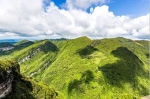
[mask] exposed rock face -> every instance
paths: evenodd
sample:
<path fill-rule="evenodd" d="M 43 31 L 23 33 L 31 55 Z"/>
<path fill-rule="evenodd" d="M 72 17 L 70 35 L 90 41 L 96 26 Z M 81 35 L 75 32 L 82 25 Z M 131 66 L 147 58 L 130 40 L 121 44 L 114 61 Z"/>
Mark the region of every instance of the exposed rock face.
<path fill-rule="evenodd" d="M 50 65 L 50 61 L 48 61 L 36 71 L 30 74 L 30 77 L 34 76 L 35 74 L 39 72 L 42 68 L 46 68 Z"/>
<path fill-rule="evenodd" d="M 11 92 L 12 88 L 12 79 L 8 79 L 6 82 L 0 85 L 0 98 L 2 98 L 9 94 Z"/>
<path fill-rule="evenodd" d="M 19 64 L 29 60 L 31 58 L 35 55 L 40 51 L 41 51 L 41 48 L 37 48 L 36 50 L 32 52 L 33 53 L 25 57 L 21 60 L 20 59 Z"/>
<path fill-rule="evenodd" d="M 5 61 L 1 61 L 0 59 L 0 99 L 2 98 L 5 99 L 59 99 L 55 97 L 58 95 L 53 88 L 48 88 L 50 87 L 44 84 L 40 83 L 39 83 L 35 81 L 34 80 L 24 76 L 20 74 L 20 67 L 18 63 L 14 61 L 8 61 L 10 60 Z"/>
<path fill-rule="evenodd" d="M 6 47 L 2 47 L 1 46 L 0 51 L 6 51 L 10 50 L 14 48 L 13 46 L 10 46 Z"/>
<path fill-rule="evenodd" d="M 20 71 L 18 66 L 17 68 L 13 66 L 7 67 L 7 65 L 5 69 L 2 69 L 4 68 L 0 67 L 1 70 L 0 75 L 0 99 L 5 97 L 7 95 L 12 91 L 12 85 L 13 79 L 14 75 L 13 77 L 14 72 L 17 72 L 15 71 L 20 72 Z M 0 65 L 1 66 L 1 63 Z"/>
<path fill-rule="evenodd" d="M 0 98 L 3 98 L 4 97 L 11 92 L 12 88 L 13 75 L 12 70 L 11 68 L 10 70 L 6 71 L 0 73 Z"/>

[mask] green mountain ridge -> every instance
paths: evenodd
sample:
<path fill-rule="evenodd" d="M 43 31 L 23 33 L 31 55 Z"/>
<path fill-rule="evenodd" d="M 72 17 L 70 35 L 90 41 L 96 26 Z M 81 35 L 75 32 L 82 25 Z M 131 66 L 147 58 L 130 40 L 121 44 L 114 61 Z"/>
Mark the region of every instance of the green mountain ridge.
<path fill-rule="evenodd" d="M 0 43 L 0 48 L 5 47 L 7 47 L 12 46 L 13 48 L 13 44 L 7 43 L 9 42 L 2 42 L 4 43 Z"/>
<path fill-rule="evenodd" d="M 31 77 L 39 81 L 46 83 L 46 84 L 54 87 L 61 95 L 60 99 L 137 99 L 148 94 L 149 87 L 149 72 L 148 74 L 149 66 L 148 68 L 149 62 L 149 41 L 141 40 L 142 41 L 136 40 L 132 40 L 120 37 L 116 38 L 106 38 L 99 40 L 92 40 L 85 36 L 74 39 L 56 40 L 51 41 L 49 40 L 45 40 L 39 41 L 23 48 L 19 50 L 12 51 L 9 55 L 0 56 L 2 58 L 14 59 L 19 62 L 19 61 L 24 59 L 24 61 L 20 63 L 21 73 L 26 76 Z M 39 51 L 36 50 L 39 49 Z"/>

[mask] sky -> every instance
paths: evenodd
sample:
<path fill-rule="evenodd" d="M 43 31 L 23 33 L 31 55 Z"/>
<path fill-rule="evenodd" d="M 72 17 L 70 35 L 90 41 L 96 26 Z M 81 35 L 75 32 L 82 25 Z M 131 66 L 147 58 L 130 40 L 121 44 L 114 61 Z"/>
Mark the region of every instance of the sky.
<path fill-rule="evenodd" d="M 149 0 L 0 0 L 0 39 L 44 39 L 67 38 L 74 38 L 82 36 L 87 36 L 92 39 L 97 39 L 115 37 L 123 37 L 133 39 L 149 39 Z"/>

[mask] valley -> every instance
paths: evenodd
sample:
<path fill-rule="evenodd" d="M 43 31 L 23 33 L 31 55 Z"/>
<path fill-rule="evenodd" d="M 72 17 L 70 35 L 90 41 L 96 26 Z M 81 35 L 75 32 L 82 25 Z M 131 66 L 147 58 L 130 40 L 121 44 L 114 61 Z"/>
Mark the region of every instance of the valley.
<path fill-rule="evenodd" d="M 30 82 L 34 82 L 35 86 L 42 86 L 38 82 L 45 83 L 44 88 L 49 91 L 48 97 L 52 95 L 54 96 L 49 99 L 114 99 L 141 99 L 141 97 L 148 95 L 150 90 L 149 85 L 149 41 L 143 40 L 135 40 L 127 39 L 122 37 L 112 38 L 108 38 L 93 40 L 85 36 L 73 39 L 58 39 L 50 40 L 48 39 L 35 41 L 23 40 L 11 45 L 13 46 L 13 48 L 5 51 L 0 51 L 0 60 L 10 60 L 17 61 L 20 68 L 20 72 L 18 77 L 25 79 L 25 81 L 19 83 L 20 88 L 29 88 L 32 86 L 26 86 L 26 80 Z M 30 90 L 33 97 L 39 99 L 44 97 L 42 91 L 34 91 L 38 89 L 34 89 Z M 19 85 L 17 83 L 12 85 L 12 88 Z M 19 80 L 18 79 L 14 77 L 15 80 Z M 50 87 L 53 89 L 46 89 Z M 36 97 L 35 94 L 40 95 Z M 26 96 L 26 94 L 23 95 Z"/>

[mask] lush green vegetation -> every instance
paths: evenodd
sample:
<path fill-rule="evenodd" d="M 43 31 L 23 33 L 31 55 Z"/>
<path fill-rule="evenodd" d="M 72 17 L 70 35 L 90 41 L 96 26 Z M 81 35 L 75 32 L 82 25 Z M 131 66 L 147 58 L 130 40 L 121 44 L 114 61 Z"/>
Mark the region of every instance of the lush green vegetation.
<path fill-rule="evenodd" d="M 12 91 L 3 99 L 58 99 L 58 93 L 52 88 L 51 88 L 44 84 L 40 82 L 41 83 L 39 83 L 32 79 L 30 79 L 21 75 L 19 71 L 19 64 L 17 62 L 13 61 L 6 60 L 8 61 L 0 61 L 0 72 L 6 72 L 2 74 L 4 75 L 0 75 L 1 83 L 6 80 L 1 78 L 6 78 L 8 79 L 7 75 L 13 75 L 10 77 L 14 77 L 12 78 L 8 78 L 12 80 Z M 6 74 L 9 73 L 8 70 L 12 70 L 11 73 L 12 74 Z M 4 77 L 5 76 L 7 77 Z"/>
<path fill-rule="evenodd" d="M 20 46 L 29 45 L 33 44 L 33 42 L 25 39 L 23 40 L 22 40 L 14 44 L 16 46 Z"/>
<path fill-rule="evenodd" d="M 57 99 L 57 94 L 53 88 L 50 88 L 46 85 L 42 83 L 39 83 L 31 79 L 25 77 L 17 73 L 16 73 L 14 77 L 14 80 L 12 84 L 12 92 L 3 99 Z"/>
<path fill-rule="evenodd" d="M 14 61 L 10 60 L 0 60 L 0 71 L 6 71 L 8 67 L 14 67 L 14 69 L 17 65 L 18 67 L 18 63 Z"/>
<path fill-rule="evenodd" d="M 86 37 L 75 38 L 77 39 L 67 40 L 55 40 L 51 41 L 49 40 L 37 41 L 30 45 L 19 50 L 14 50 L 9 54 L 5 54 L 0 58 L 9 58 L 14 59 L 18 61 L 31 54 L 38 48 L 41 48 L 41 50 L 28 60 L 20 64 L 21 66 L 21 73 L 27 76 L 32 77 L 38 81 L 44 82 L 48 85 L 53 86 L 58 92 L 60 96 L 60 99 L 137 99 L 148 94 L 149 86 L 149 72 L 148 74 L 149 66 L 149 41 L 139 41 L 127 39 L 121 37 L 115 38 L 96 40 L 92 40 Z"/>
<path fill-rule="evenodd" d="M 7 42 L 2 42 L 4 43 L 0 43 L 0 48 L 3 47 L 13 46 L 13 45 Z"/>
<path fill-rule="evenodd" d="M 13 46 L 14 48 L 13 49 L 8 51 L 0 52 L 0 55 L 9 55 L 14 52 L 17 51 L 18 51 L 27 47 L 33 44 L 33 42 L 31 41 L 25 40 L 21 40 L 23 41 L 20 41 L 16 43 L 13 45 L 9 43 L 2 43 L 1 42 L 0 47 L 3 46 L 7 47 L 8 46 Z"/>

